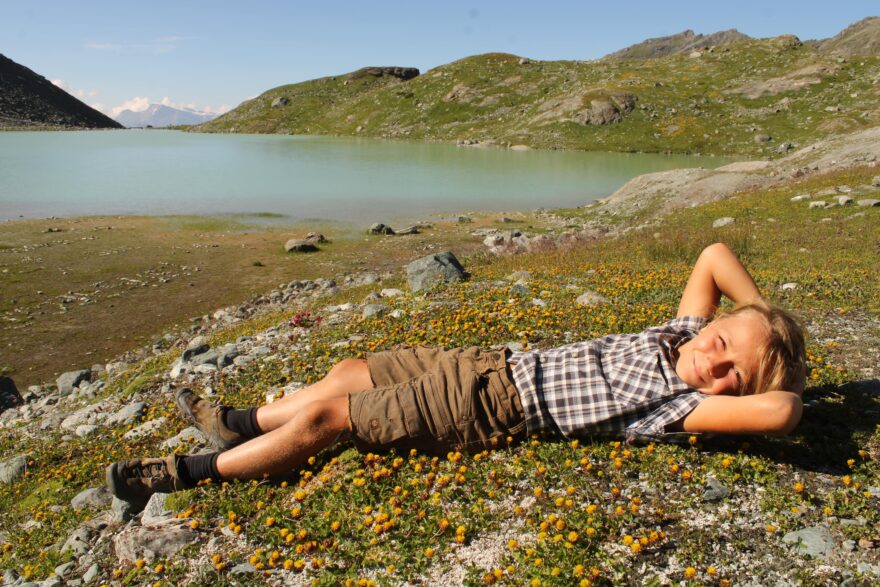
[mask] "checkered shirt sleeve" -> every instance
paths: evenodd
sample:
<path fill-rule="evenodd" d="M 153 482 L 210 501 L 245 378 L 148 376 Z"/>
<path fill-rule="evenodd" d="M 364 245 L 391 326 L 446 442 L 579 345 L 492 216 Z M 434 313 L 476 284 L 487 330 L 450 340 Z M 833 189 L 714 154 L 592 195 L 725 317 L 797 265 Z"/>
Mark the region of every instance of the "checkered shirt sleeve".
<path fill-rule="evenodd" d="M 691 412 L 705 397 L 682 381 L 675 372 L 671 357 L 677 346 L 695 336 L 706 323 L 705 318 L 689 316 L 675 319 L 637 334 L 617 334 L 547 350 L 516 352 L 511 355 L 510 362 L 516 363 L 512 371 L 524 408 L 527 426 L 530 432 L 543 432 L 569 437 L 600 434 L 625 435 L 628 440 L 673 439 L 665 428 Z"/>

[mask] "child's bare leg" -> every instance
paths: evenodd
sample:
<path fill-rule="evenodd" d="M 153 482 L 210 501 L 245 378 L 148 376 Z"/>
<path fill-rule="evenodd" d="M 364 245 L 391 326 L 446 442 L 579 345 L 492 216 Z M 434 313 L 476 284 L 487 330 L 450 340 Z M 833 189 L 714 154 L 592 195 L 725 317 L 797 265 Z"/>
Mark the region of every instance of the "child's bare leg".
<path fill-rule="evenodd" d="M 223 479 L 260 479 L 266 476 L 284 475 L 293 471 L 311 456 L 334 443 L 348 427 L 348 397 L 334 397 L 312 401 L 297 408 L 292 416 L 281 426 L 219 455 L 216 462 L 217 471 Z"/>
<path fill-rule="evenodd" d="M 317 400 L 345 397 L 349 394 L 373 388 L 372 380 L 365 360 L 353 359 L 344 359 L 332 367 L 328 375 L 315 384 L 282 399 L 260 407 L 256 415 L 260 429 L 267 432 L 277 429 L 291 421 L 306 405 Z"/>

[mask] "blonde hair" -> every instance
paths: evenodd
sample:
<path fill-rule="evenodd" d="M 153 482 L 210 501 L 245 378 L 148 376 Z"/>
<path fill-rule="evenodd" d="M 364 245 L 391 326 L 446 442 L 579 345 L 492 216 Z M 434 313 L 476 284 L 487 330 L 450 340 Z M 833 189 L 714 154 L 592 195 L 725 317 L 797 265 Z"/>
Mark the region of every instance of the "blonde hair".
<path fill-rule="evenodd" d="M 772 390 L 783 390 L 801 394 L 804 389 L 806 377 L 806 346 L 804 329 L 799 318 L 789 311 L 774 305 L 758 303 L 759 304 L 745 304 L 717 316 L 716 321 L 748 312 L 753 312 L 762 318 L 768 331 L 767 340 L 757 348 L 758 367 L 751 376 L 744 394 L 757 394 Z"/>

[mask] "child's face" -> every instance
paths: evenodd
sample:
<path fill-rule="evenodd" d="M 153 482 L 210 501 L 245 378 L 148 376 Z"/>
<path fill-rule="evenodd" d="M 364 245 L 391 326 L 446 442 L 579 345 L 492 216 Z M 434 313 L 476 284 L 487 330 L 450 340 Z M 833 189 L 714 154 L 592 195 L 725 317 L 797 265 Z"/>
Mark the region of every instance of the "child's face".
<path fill-rule="evenodd" d="M 747 311 L 736 315 L 719 319 L 703 329 L 697 336 L 679 347 L 679 356 L 675 369 L 679 377 L 690 386 L 706 394 L 717 395 L 742 395 L 747 388 L 758 367 L 758 353 L 767 339 L 768 333 L 766 325 L 760 315 Z"/>

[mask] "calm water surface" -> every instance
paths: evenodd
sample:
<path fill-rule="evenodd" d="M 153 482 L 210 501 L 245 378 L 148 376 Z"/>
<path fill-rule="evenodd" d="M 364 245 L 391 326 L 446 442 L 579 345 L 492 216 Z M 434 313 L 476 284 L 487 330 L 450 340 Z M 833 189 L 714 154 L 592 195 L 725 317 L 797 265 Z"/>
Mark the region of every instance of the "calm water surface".
<path fill-rule="evenodd" d="M 679 167 L 715 167 L 731 161 L 721 158 L 627 154 L 460 148 L 452 145 L 342 138 L 260 135 L 211 135 L 164 131 L 130 131 L 54 132 L 0 132 L 0 220 L 37 217 L 116 214 L 227 214 L 278 213 L 296 221 L 314 218 L 360 222 L 421 217 L 428 213 L 524 209 L 579 206 L 611 193 L 635 175 Z"/>

